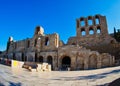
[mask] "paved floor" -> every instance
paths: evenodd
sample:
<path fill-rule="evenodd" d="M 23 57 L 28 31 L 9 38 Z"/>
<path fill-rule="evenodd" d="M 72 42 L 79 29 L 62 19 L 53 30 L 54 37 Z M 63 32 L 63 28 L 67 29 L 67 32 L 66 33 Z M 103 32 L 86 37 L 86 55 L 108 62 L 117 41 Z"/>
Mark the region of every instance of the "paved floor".
<path fill-rule="evenodd" d="M 102 86 L 107 84 L 108 83 L 109 83 L 114 80 L 120 77 L 120 66 L 116 67 L 108 68 L 93 70 L 76 71 L 60 71 L 44 72 L 35 72 L 37 71 L 29 72 L 28 70 L 24 69 L 13 68 L 3 65 L 0 64 L 0 86 Z"/>

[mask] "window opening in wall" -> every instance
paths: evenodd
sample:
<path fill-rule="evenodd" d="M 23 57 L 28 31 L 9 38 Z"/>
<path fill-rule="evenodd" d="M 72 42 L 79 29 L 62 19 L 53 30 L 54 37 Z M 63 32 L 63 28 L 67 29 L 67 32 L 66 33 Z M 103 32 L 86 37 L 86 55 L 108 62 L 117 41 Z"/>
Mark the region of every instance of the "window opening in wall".
<path fill-rule="evenodd" d="M 100 34 L 101 32 L 101 31 L 100 27 L 97 27 L 97 34 Z"/>
<path fill-rule="evenodd" d="M 22 53 L 22 61 L 24 61 L 24 53 Z"/>
<path fill-rule="evenodd" d="M 49 44 L 49 38 L 47 36 L 45 39 L 45 45 L 48 46 Z"/>
<path fill-rule="evenodd" d="M 94 33 L 94 31 L 91 27 L 89 30 L 89 35 L 93 35 Z"/>
<path fill-rule="evenodd" d="M 71 67 L 71 58 L 68 56 L 66 56 L 62 58 L 62 70 L 65 70 L 69 67 Z"/>
<path fill-rule="evenodd" d="M 80 26 L 85 26 L 85 21 L 83 20 L 81 21 L 80 22 Z"/>
<path fill-rule="evenodd" d="M 42 63 L 43 63 L 43 56 L 39 56 L 39 62 Z"/>
<path fill-rule="evenodd" d="M 85 29 L 82 29 L 81 31 L 81 35 L 84 36 L 86 35 Z"/>
<path fill-rule="evenodd" d="M 28 39 L 27 44 L 27 48 L 31 47 L 30 46 L 30 41 Z"/>
<path fill-rule="evenodd" d="M 14 52 L 13 55 L 13 60 L 16 60 L 16 57 Z"/>
<path fill-rule="evenodd" d="M 97 25 L 98 23 L 99 25 L 99 19 L 97 18 L 95 20 Z"/>
<path fill-rule="evenodd" d="M 88 25 L 93 25 L 92 19 L 89 19 L 88 21 Z"/>
<path fill-rule="evenodd" d="M 96 24 L 100 24 L 99 18 L 100 17 L 96 15 L 95 18 L 95 22 Z"/>
<path fill-rule="evenodd" d="M 37 53 L 35 53 L 35 62 L 37 62 Z"/>
<path fill-rule="evenodd" d="M 15 50 L 17 47 L 17 42 L 15 42 Z"/>
<path fill-rule="evenodd" d="M 51 65 L 51 66 L 53 70 L 53 61 L 52 56 L 48 56 L 47 59 L 47 63 Z"/>
<path fill-rule="evenodd" d="M 35 39 L 34 46 L 35 48 L 37 44 L 37 39 Z"/>
<path fill-rule="evenodd" d="M 76 43 L 72 43 L 72 45 L 76 45 Z"/>

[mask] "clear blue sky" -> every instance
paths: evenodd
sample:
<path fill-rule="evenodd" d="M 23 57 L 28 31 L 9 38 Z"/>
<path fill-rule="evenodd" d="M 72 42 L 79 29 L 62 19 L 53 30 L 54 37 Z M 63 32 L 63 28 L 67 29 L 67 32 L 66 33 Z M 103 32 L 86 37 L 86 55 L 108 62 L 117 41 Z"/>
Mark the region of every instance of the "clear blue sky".
<path fill-rule="evenodd" d="M 35 28 L 37 25 L 41 25 L 45 30 L 45 33 L 48 34 L 56 32 L 59 34 L 60 34 L 60 38 L 65 42 L 67 42 L 67 39 L 71 36 L 75 36 L 76 34 L 76 19 L 82 16 L 85 16 L 99 14 L 104 15 L 107 17 L 107 21 L 108 25 L 109 33 L 112 33 L 113 31 L 113 27 L 120 28 L 120 0 L 0 0 L 0 50 L 5 50 L 6 48 L 6 44 L 9 36 L 13 36 L 14 40 L 20 40 L 28 38 L 32 38 Z"/>

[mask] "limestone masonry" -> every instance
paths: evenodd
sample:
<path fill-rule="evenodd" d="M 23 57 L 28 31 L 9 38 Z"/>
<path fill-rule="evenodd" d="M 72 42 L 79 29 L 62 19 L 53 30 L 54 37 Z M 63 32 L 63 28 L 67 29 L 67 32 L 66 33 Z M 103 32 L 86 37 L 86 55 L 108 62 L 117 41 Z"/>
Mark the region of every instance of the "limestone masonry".
<path fill-rule="evenodd" d="M 43 27 L 39 26 L 36 27 L 34 35 L 32 38 L 28 38 L 24 40 L 17 41 L 15 42 L 13 38 L 14 37 L 9 37 L 8 44 L 7 42 L 7 47 L 6 51 L 1 54 L 1 58 L 5 58 L 12 59 L 20 61 L 29 62 L 35 62 L 39 64 L 46 62 L 47 63 L 51 65 L 53 71 L 54 70 L 65 70 L 69 67 L 72 71 L 73 70 L 92 69 L 106 67 L 113 66 L 117 64 L 119 64 L 119 60 L 120 52 L 119 54 L 120 48 L 120 44 L 112 37 L 108 34 L 108 30 L 107 26 L 106 17 L 104 16 L 99 15 L 95 15 L 95 16 L 82 17 L 77 19 L 76 22 L 76 36 L 72 37 L 69 38 L 67 44 L 64 44 L 63 41 L 60 40 L 59 36 L 60 35 L 56 33 L 50 34 L 44 34 L 44 30 Z"/>

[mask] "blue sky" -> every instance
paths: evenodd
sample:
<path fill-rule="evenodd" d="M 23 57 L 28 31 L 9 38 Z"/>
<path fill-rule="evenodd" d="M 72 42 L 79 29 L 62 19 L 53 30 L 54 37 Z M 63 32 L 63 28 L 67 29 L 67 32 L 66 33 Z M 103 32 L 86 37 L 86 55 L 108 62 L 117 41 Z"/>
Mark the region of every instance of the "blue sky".
<path fill-rule="evenodd" d="M 76 34 L 76 19 L 82 17 L 80 16 L 85 16 L 98 14 L 105 15 L 107 18 L 108 27 L 109 33 L 112 33 L 113 31 L 113 27 L 116 27 L 118 30 L 120 27 L 120 0 L 0 0 L 0 43 L 0 50 L 5 50 L 6 48 L 6 44 L 9 36 L 13 36 L 14 40 L 20 40 L 28 38 L 32 38 L 34 33 L 35 27 L 39 25 L 43 27 L 45 31 L 45 34 L 50 34 L 56 32 L 61 35 L 60 36 L 61 40 L 62 40 L 67 43 L 67 39 L 71 36 L 75 36 Z"/>

